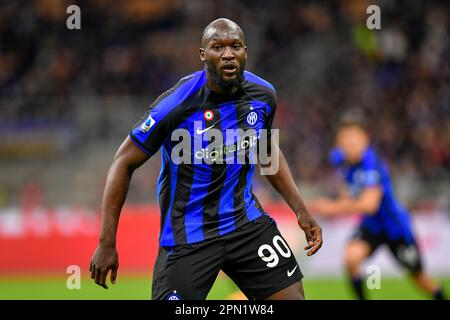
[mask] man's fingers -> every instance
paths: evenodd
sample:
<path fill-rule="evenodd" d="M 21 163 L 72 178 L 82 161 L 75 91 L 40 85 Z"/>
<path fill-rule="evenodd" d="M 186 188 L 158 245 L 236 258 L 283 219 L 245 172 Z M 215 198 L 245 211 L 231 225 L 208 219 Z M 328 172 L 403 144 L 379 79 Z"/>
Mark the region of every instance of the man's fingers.
<path fill-rule="evenodd" d="M 111 274 L 110 279 L 112 284 L 115 284 L 116 281 L 118 268 L 116 267 L 115 267 L 111 270 Z"/>
<path fill-rule="evenodd" d="M 322 244 L 322 242 L 316 242 L 309 252 L 306 254 L 309 256 L 313 255 L 321 248 Z"/>
<path fill-rule="evenodd" d="M 100 285 L 100 281 L 101 273 L 102 275 L 101 269 L 96 269 L 95 278 L 95 283 L 99 285 Z"/>
<path fill-rule="evenodd" d="M 92 278 L 90 279 L 95 279 L 96 270 L 94 265 L 92 265 L 90 269 L 91 273 L 90 277 Z"/>
<path fill-rule="evenodd" d="M 317 252 L 322 246 L 322 242 L 317 242 L 311 249 L 307 254 L 309 256 L 311 256 Z"/>
<path fill-rule="evenodd" d="M 314 234 L 314 244 L 311 249 L 307 254 L 309 256 L 313 255 L 314 254 L 321 248 L 323 243 L 321 230 L 320 228 L 318 229 L 313 230 Z"/>
<path fill-rule="evenodd" d="M 306 250 L 312 247 L 314 243 L 313 241 L 313 237 L 312 236 L 310 227 L 309 226 L 305 228 L 304 231 L 307 243 L 307 247 L 306 245 L 305 249 Z"/>
<path fill-rule="evenodd" d="M 100 278 L 99 285 L 106 289 L 108 289 L 107 285 L 106 284 L 107 275 L 109 270 L 107 269 L 103 271 L 102 270 Z"/>

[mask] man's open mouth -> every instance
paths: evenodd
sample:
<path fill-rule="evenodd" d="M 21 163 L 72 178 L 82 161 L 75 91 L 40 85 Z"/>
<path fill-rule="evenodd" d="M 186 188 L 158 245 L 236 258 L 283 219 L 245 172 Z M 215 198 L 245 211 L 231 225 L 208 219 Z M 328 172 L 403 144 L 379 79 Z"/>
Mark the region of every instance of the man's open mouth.
<path fill-rule="evenodd" d="M 227 64 L 223 66 L 222 69 L 225 74 L 234 74 L 237 70 L 237 66 L 233 64 Z"/>

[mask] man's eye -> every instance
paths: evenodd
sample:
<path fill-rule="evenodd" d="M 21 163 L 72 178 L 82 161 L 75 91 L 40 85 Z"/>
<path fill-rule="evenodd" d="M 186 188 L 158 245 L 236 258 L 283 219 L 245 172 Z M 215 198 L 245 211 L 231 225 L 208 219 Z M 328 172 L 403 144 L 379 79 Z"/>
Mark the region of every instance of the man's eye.
<path fill-rule="evenodd" d="M 234 47 L 232 48 L 236 49 L 240 49 L 242 47 L 238 44 L 236 44 L 232 46 Z"/>
<path fill-rule="evenodd" d="M 212 49 L 216 50 L 220 50 L 222 48 L 218 45 L 216 45 L 212 47 L 214 48 Z"/>

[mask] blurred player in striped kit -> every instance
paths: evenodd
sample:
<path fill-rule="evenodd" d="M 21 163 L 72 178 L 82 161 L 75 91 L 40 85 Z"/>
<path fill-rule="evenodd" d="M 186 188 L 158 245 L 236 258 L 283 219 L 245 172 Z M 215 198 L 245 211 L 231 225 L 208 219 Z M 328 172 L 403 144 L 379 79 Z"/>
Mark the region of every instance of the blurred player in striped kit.
<path fill-rule="evenodd" d="M 387 245 L 397 262 L 407 270 L 418 287 L 435 299 L 445 299 L 441 287 L 428 276 L 423 269 L 420 252 L 416 241 L 408 212 L 396 199 L 386 163 L 382 160 L 371 143 L 366 127 L 366 121 L 364 115 L 357 110 L 350 110 L 343 114 L 338 125 L 336 137 L 336 147 L 330 152 L 330 161 L 336 167 L 346 185 L 342 188 L 340 196 L 336 199 L 321 198 L 309 203 L 308 207 L 312 212 L 327 217 L 358 213 L 362 214 L 360 225 L 347 245 L 345 256 L 345 264 L 355 292 L 359 299 L 366 299 L 362 278 L 360 274 L 360 268 L 365 259 L 372 255 L 380 245 Z"/>

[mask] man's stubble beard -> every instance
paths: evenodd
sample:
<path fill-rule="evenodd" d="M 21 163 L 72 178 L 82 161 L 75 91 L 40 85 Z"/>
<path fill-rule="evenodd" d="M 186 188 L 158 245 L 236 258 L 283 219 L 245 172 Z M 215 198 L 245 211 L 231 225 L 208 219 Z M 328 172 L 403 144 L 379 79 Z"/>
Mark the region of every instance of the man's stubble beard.
<path fill-rule="evenodd" d="M 225 80 L 220 76 L 219 72 L 215 67 L 211 61 L 206 61 L 206 67 L 208 71 L 212 78 L 212 81 L 217 85 L 225 92 L 232 92 L 234 88 L 239 88 L 244 79 L 244 77 L 245 63 L 241 65 L 241 67 L 238 73 L 236 78 L 232 80 Z"/>

